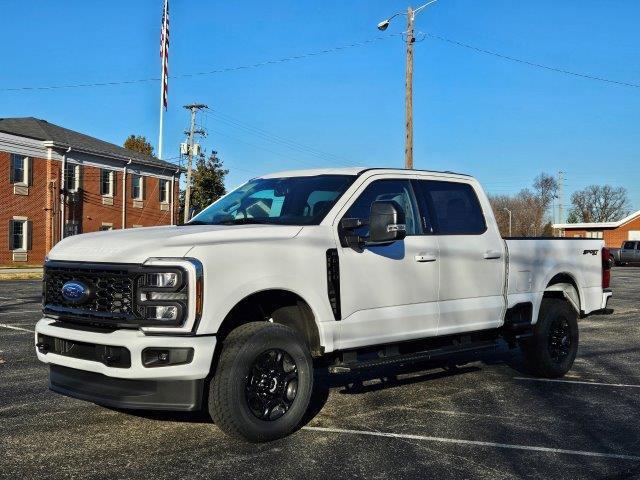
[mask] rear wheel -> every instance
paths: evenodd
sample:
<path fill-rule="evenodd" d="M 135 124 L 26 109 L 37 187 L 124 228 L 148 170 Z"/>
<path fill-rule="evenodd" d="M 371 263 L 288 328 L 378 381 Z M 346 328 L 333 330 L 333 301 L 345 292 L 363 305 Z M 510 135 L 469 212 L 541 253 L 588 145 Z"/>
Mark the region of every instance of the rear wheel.
<path fill-rule="evenodd" d="M 536 374 L 542 377 L 553 378 L 560 377 L 566 374 L 572 366 L 578 350 L 579 336 L 577 318 L 577 313 L 567 301 L 555 298 L 544 298 L 541 305 L 537 323 L 534 327 L 533 337 L 522 343 L 522 348 L 529 368 Z"/>
<path fill-rule="evenodd" d="M 296 331 L 283 325 L 264 322 L 253 322 L 241 326 L 231 332 L 224 342 L 216 373 L 212 382 L 209 399 L 209 411 L 214 421 L 225 433 L 254 442 L 270 441 L 290 434 L 298 427 L 309 405 L 313 383 L 313 366 L 308 347 Z"/>

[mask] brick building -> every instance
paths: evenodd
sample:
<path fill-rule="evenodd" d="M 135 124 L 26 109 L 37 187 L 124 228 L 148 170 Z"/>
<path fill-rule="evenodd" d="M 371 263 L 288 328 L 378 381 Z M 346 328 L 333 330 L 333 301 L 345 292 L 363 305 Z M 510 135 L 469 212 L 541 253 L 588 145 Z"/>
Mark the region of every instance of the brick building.
<path fill-rule="evenodd" d="M 584 223 L 576 223 L 554 224 L 553 228 L 557 230 L 559 236 L 567 237 L 594 238 L 604 239 L 605 246 L 612 248 L 619 248 L 625 240 L 640 240 L 640 210 L 616 222 Z"/>
<path fill-rule="evenodd" d="M 0 171 L 5 173 L 0 175 L 0 238 L 0 265 L 41 264 L 47 252 L 64 236 L 103 230 L 173 224 L 177 219 L 180 169 L 176 165 L 34 118 L 0 118 Z"/>

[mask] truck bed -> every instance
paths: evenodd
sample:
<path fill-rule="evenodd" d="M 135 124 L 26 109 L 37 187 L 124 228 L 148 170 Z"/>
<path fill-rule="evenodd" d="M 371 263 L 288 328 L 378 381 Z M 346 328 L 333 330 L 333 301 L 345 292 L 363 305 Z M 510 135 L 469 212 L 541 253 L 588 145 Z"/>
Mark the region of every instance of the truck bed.
<path fill-rule="evenodd" d="M 580 309 L 584 315 L 602 308 L 602 257 L 603 241 L 598 239 L 554 238 L 505 238 L 507 253 L 507 279 L 506 290 L 508 308 L 520 303 L 531 301 L 535 305 L 539 305 L 540 298 L 549 284 L 558 282 L 573 284 L 577 290 L 580 298 Z M 537 312 L 533 311 L 533 318 L 537 318 Z"/>

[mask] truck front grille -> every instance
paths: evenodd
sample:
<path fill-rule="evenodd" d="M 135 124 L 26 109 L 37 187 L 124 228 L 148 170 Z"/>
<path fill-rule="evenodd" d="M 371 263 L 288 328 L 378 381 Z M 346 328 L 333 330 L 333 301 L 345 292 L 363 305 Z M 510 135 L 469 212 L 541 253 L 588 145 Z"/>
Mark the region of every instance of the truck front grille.
<path fill-rule="evenodd" d="M 132 321 L 142 317 L 136 307 L 135 294 L 141 274 L 137 266 L 132 265 L 130 270 L 126 265 L 91 265 L 75 266 L 69 263 L 61 264 L 52 263 L 45 265 L 43 291 L 44 312 L 54 314 L 62 319 L 66 317 L 102 320 Z M 88 288 L 91 294 L 88 300 L 80 304 L 66 299 L 62 292 L 63 286 L 70 281 L 80 282 Z"/>

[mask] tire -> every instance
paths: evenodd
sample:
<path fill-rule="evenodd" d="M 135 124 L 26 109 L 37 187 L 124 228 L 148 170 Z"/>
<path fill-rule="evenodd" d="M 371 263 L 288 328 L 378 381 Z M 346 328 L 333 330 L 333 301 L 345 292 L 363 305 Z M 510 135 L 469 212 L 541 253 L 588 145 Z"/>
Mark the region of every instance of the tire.
<path fill-rule="evenodd" d="M 579 341 L 579 335 L 576 311 L 566 300 L 554 298 L 543 298 L 539 312 L 538 321 L 534 327 L 533 337 L 522 344 L 522 348 L 527 365 L 532 372 L 540 377 L 551 378 L 556 378 L 564 376 L 571 369 L 577 353 Z"/>
<path fill-rule="evenodd" d="M 252 322 L 241 326 L 232 331 L 224 341 L 215 375 L 211 383 L 208 407 L 213 421 L 228 435 L 241 438 L 254 443 L 271 441 L 289 435 L 298 428 L 308 408 L 313 387 L 313 364 L 309 350 L 301 336 L 294 330 L 286 326 L 268 322 Z"/>

